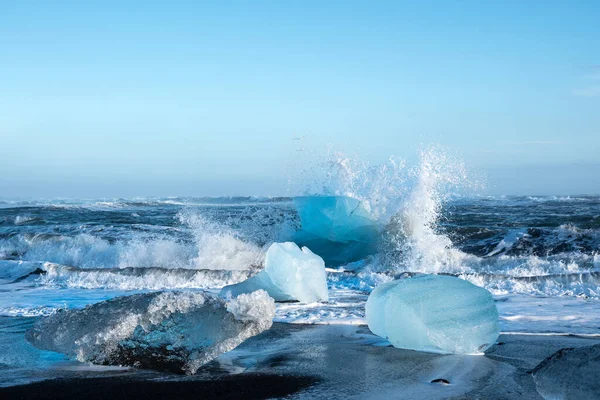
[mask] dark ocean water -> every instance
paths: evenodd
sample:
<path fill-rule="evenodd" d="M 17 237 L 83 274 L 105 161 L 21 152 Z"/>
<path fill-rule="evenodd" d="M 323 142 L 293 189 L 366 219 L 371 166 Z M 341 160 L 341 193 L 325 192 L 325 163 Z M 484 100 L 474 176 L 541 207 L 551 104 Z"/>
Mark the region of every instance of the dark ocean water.
<path fill-rule="evenodd" d="M 38 351 L 25 340 L 25 333 L 40 317 L 64 308 L 76 308 L 119 296 L 150 291 L 180 289 L 216 292 L 225 285 L 242 281 L 261 268 L 266 250 L 272 242 L 294 241 L 303 223 L 293 198 L 193 198 L 9 201 L 0 202 L 0 364 L 10 376 L 4 384 L 28 382 L 57 364 L 71 362 L 57 353 Z M 464 278 L 493 292 L 500 315 L 500 329 L 504 332 L 522 332 L 552 334 L 600 335 L 600 196 L 546 197 L 472 197 L 448 196 L 437 202 L 413 196 L 403 200 L 391 216 L 374 220 L 378 228 L 377 246 L 365 256 L 327 265 L 329 301 L 325 303 L 279 303 L 274 321 L 289 323 L 330 324 L 365 324 L 364 306 L 369 293 L 378 284 L 416 273 L 444 273 Z"/>

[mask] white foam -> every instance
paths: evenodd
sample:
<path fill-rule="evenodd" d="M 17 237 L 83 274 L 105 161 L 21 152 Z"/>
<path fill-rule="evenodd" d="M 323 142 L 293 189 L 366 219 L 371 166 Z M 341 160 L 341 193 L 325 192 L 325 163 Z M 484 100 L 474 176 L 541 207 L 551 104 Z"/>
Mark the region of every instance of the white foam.
<path fill-rule="evenodd" d="M 8 239 L 0 240 L 0 256 L 4 255 L 19 254 L 21 259 L 27 261 L 44 261 L 86 268 L 101 268 L 156 267 L 231 270 L 247 269 L 254 265 L 259 265 L 264 253 L 262 247 L 245 240 L 237 233 L 223 225 L 214 223 L 196 214 L 180 215 L 181 222 L 190 230 L 194 240 L 192 244 L 169 237 L 134 237 L 113 242 L 85 233 L 72 236 L 32 236 L 18 235 Z"/>
<path fill-rule="evenodd" d="M 197 252 L 193 260 L 196 267 L 225 270 L 232 269 L 246 269 L 253 265 L 260 265 L 264 253 L 260 247 L 242 240 L 237 232 L 223 225 L 210 221 L 199 214 L 187 213 L 181 213 L 179 216 L 180 221 L 191 228 L 194 236 Z"/>
<path fill-rule="evenodd" d="M 71 267 L 50 263 L 45 263 L 42 267 L 47 273 L 40 278 L 42 285 L 84 289 L 149 290 L 196 288 L 220 288 L 226 285 L 237 283 L 247 279 L 254 271 L 250 269 L 244 270 L 203 270 L 164 268 L 120 268 L 86 269 Z"/>

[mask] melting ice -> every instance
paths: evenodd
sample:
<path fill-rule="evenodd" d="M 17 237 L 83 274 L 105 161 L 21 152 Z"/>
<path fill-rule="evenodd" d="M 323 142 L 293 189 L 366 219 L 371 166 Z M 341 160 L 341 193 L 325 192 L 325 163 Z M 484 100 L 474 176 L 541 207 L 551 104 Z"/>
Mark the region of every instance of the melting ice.
<path fill-rule="evenodd" d="M 125 365 L 193 374 L 200 367 L 224 352 L 231 350 L 245 340 L 270 328 L 275 311 L 274 301 L 263 290 L 247 294 L 243 294 L 227 302 L 206 292 L 157 292 L 120 297 L 88 306 L 81 310 L 61 310 L 37 322 L 28 334 L 28 338 L 37 348 L 64 353 L 83 361 L 107 365 Z"/>
<path fill-rule="evenodd" d="M 305 247 L 301 249 L 293 242 L 271 244 L 266 254 L 264 270 L 240 283 L 224 287 L 221 293 L 229 293 L 233 295 L 250 292 L 260 289 L 267 291 L 276 301 L 299 301 L 307 303 L 328 301 L 327 279 L 323 259 Z"/>
<path fill-rule="evenodd" d="M 379 286 L 371 293 L 366 305 L 366 316 L 368 325 L 372 332 L 389 340 L 395 347 L 438 353 L 472 354 L 482 352 L 494 344 L 499 335 L 498 326 L 498 313 L 491 294 L 486 290 L 458 278 L 440 275 L 421 275 L 415 277 L 393 281 Z"/>
<path fill-rule="evenodd" d="M 310 248 L 322 257 L 329 264 L 337 265 L 358 260 L 376 252 L 380 227 L 375 219 L 367 211 L 361 201 L 347 196 L 303 196 L 294 198 L 294 203 L 301 220 L 301 228 L 294 236 L 294 241 Z"/>

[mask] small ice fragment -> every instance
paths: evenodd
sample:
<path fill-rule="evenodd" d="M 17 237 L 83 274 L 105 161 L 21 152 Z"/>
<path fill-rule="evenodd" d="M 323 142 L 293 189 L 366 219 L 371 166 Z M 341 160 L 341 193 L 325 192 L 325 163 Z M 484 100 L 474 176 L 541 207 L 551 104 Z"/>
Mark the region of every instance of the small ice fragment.
<path fill-rule="evenodd" d="M 325 267 L 323 259 L 304 246 L 301 250 L 295 243 L 287 242 L 285 243 L 273 243 L 268 250 L 265 259 L 265 269 L 254 276 L 240 283 L 224 287 L 220 293 L 225 294 L 230 293 L 234 295 L 251 292 L 255 290 L 262 289 L 266 291 L 277 301 L 323 302 L 328 300 L 328 293 Z"/>
<path fill-rule="evenodd" d="M 245 294 L 226 302 L 217 296 L 203 292 L 156 292 L 120 297 L 88 306 L 80 310 L 61 310 L 37 322 L 27 334 L 27 339 L 38 348 L 63 353 L 76 358 L 80 361 L 106 365 L 122 365 L 192 374 L 200 367 L 225 352 L 233 349 L 245 340 L 270 328 L 275 311 L 274 301 L 263 290 Z"/>
<path fill-rule="evenodd" d="M 497 323 L 498 312 L 491 294 L 486 290 L 458 278 L 441 275 L 420 275 L 412 278 L 398 280 L 378 286 L 369 296 L 366 306 L 366 316 L 368 325 L 372 332 L 389 340 L 395 347 L 444 354 L 470 354 L 481 353 L 494 344 L 499 335 Z"/>

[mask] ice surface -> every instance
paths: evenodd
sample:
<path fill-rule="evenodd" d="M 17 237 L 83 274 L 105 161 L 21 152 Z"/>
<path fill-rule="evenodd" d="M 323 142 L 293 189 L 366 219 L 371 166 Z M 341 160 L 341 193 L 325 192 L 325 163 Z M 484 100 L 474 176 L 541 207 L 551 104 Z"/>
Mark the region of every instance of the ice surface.
<path fill-rule="evenodd" d="M 204 292 L 155 292 L 122 297 L 94 304 L 80 310 L 61 310 L 37 322 L 27 335 L 28 340 L 41 349 L 64 353 L 81 361 L 107 365 L 128 365 L 145 368 L 194 374 L 199 367 L 225 352 L 233 349 L 245 340 L 270 328 L 275 311 L 274 301 L 263 290 L 247 294 L 243 294 L 227 302 L 217 296 Z"/>
<path fill-rule="evenodd" d="M 296 300 L 307 303 L 311 302 L 328 301 L 327 278 L 323 259 L 304 246 L 301 250 L 295 243 L 287 242 L 285 243 L 273 243 L 267 251 L 265 261 L 265 269 L 244 282 L 224 287 L 222 291 L 223 294 L 230 293 L 234 295 L 251 292 L 260 289 L 264 289 L 277 301 L 289 301 Z"/>
<path fill-rule="evenodd" d="M 455 277 L 439 275 L 420 275 L 415 277 L 393 281 L 379 286 L 369 296 L 366 306 L 366 316 L 369 327 L 373 333 L 386 338 L 396 347 L 438 353 L 472 354 L 482 352 L 494 344 L 499 334 L 498 327 L 498 312 L 491 294 L 487 290 Z"/>
<path fill-rule="evenodd" d="M 376 252 L 379 233 L 379 225 L 370 215 L 359 200 L 343 196 L 303 196 L 294 198 L 294 203 L 301 220 L 301 229 L 294 235 L 294 241 L 301 245 L 307 246 L 312 249 L 324 259 L 328 265 L 337 265 L 358 260 Z"/>
<path fill-rule="evenodd" d="M 538 392 L 546 399 L 596 399 L 600 398 L 600 345 L 595 345 L 586 347 L 561 349 L 540 363 L 532 372 Z"/>
<path fill-rule="evenodd" d="M 372 219 L 359 200 L 353 198 L 342 196 L 303 196 L 294 198 L 294 203 L 302 221 L 302 230 L 315 236 L 338 242 L 344 242 L 355 240 L 367 239 L 372 232 L 371 229 L 375 227 L 375 221 Z"/>

